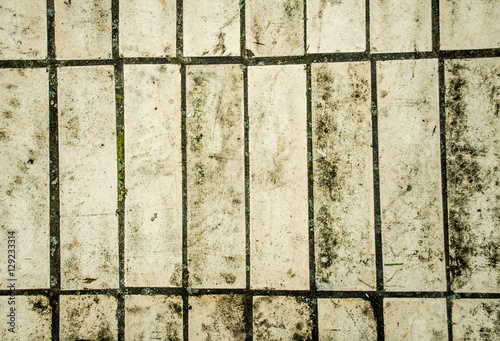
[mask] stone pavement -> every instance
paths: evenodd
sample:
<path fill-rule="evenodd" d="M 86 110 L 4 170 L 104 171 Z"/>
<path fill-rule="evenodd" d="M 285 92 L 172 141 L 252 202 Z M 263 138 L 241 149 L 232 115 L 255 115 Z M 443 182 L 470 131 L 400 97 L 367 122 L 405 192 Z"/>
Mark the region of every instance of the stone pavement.
<path fill-rule="evenodd" d="M 0 190 L 0 340 L 500 340 L 500 1 L 494 0 L 64 0 L 4 0 L 0 6 L 0 165 L 3 175 Z"/>

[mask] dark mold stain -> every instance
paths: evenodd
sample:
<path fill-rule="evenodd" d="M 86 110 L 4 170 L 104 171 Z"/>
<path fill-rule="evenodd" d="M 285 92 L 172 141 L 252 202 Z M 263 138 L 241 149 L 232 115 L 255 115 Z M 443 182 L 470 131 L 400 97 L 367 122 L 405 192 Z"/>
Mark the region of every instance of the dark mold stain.
<path fill-rule="evenodd" d="M 307 314 L 308 310 L 308 306 L 304 307 L 304 304 L 309 304 L 309 299 L 305 297 L 294 297 L 299 306 L 295 307 L 295 312 L 298 318 L 303 321 L 296 322 L 292 329 L 294 330 L 288 330 L 284 323 L 278 321 L 282 318 L 275 319 L 272 317 L 279 316 L 283 313 L 282 307 L 283 303 L 281 302 L 276 302 L 270 297 L 259 297 L 254 300 L 254 330 L 253 332 L 256 339 L 265 340 L 276 340 L 271 337 L 269 330 L 272 329 L 282 329 L 284 333 L 292 333 L 292 340 L 312 340 L 311 329 L 312 322 Z"/>
<path fill-rule="evenodd" d="M 234 284 L 236 280 L 236 276 L 233 274 L 224 272 L 220 274 L 221 276 L 227 284 Z"/>
<path fill-rule="evenodd" d="M 243 340 L 245 337 L 245 326 L 243 314 L 244 308 L 244 303 L 243 296 L 239 295 L 225 295 L 217 298 L 217 307 L 214 314 L 211 316 L 214 322 L 214 323 L 210 325 L 202 324 L 202 330 L 207 335 L 205 340 L 217 340 L 221 338 L 219 337 L 229 332 L 232 340 Z"/>
<path fill-rule="evenodd" d="M 169 305 L 169 309 L 174 313 L 179 316 L 182 316 L 182 310 L 183 312 L 182 306 L 177 303 L 173 302 L 170 302 Z"/>
<path fill-rule="evenodd" d="M 40 315 L 50 314 L 51 309 L 50 308 L 48 299 L 45 297 L 29 297 L 29 302 L 32 306 L 32 310 L 36 312 Z"/>

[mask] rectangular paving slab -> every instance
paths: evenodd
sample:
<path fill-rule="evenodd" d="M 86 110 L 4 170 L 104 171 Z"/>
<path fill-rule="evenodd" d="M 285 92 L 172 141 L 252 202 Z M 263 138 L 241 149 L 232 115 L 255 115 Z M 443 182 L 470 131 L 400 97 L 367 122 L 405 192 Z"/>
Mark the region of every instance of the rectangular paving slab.
<path fill-rule="evenodd" d="M 375 262 L 373 178 L 371 105 L 370 64 L 366 62 L 354 63 L 312 64 L 312 109 L 314 205 L 316 252 L 316 279 L 318 288 L 322 290 L 371 290 L 375 288 Z"/>
<path fill-rule="evenodd" d="M 125 183 L 127 190 L 125 205 L 125 281 L 128 286 L 143 286 L 176 287 L 181 286 L 182 240 L 182 168 L 181 161 L 180 68 L 176 65 L 125 65 L 124 70 L 125 81 L 124 94 L 125 146 Z M 143 147 L 148 144 L 147 153 Z"/>
<path fill-rule="evenodd" d="M 170 0 L 159 1 L 153 0 L 128 0 L 126 1 L 120 1 L 120 24 L 119 33 L 120 55 L 126 57 L 151 57 L 176 56 L 176 0 Z"/>
<path fill-rule="evenodd" d="M 61 286 L 65 289 L 104 288 L 118 288 L 118 241 L 117 192 L 116 139 L 115 104 L 113 68 L 109 66 L 97 66 L 93 67 L 80 67 L 58 68 L 59 145 L 60 194 L 61 266 Z"/>
<path fill-rule="evenodd" d="M 0 184 L 0 251 L 4 256 L 0 258 L 0 289 L 6 290 L 13 283 L 17 289 L 26 288 L 49 288 L 49 157 L 48 76 L 45 69 L 0 69 L 0 163 L 2 167 L 2 180 Z"/>
<path fill-rule="evenodd" d="M 0 32 L 0 60 L 17 59 L 41 59 L 46 58 L 47 54 L 46 0 L 25 1 L 13 0 L 2 1 L 0 13 L 0 21 L 2 26 Z"/>
<path fill-rule="evenodd" d="M 245 206 L 243 98 L 243 72 L 239 65 L 193 66 L 187 67 L 187 112 L 186 116 L 187 142 L 188 231 L 188 253 L 189 283 L 191 287 L 204 287 L 208 288 L 223 287 L 245 287 Z"/>
<path fill-rule="evenodd" d="M 309 285 L 307 155 L 305 72 L 303 64 L 291 66 L 276 66 L 252 67 L 248 69 L 249 89 L 249 141 L 250 167 L 251 281 L 251 287 L 257 289 L 308 289 Z"/>
<path fill-rule="evenodd" d="M 447 160 L 448 214 L 452 289 L 461 292 L 498 292 L 500 285 L 500 232 L 498 228 L 500 221 L 500 140 L 499 136 L 500 124 L 499 116 L 500 110 L 500 62 L 495 59 L 474 59 L 476 60 L 450 61 L 445 62 Z"/>
<path fill-rule="evenodd" d="M 444 256 L 443 215 L 441 189 L 439 121 L 437 60 L 420 60 L 416 61 L 390 61 L 377 63 L 378 131 L 380 158 L 380 195 L 384 272 L 384 285 L 386 290 L 395 291 L 422 291 L 445 290 L 446 284 Z"/>

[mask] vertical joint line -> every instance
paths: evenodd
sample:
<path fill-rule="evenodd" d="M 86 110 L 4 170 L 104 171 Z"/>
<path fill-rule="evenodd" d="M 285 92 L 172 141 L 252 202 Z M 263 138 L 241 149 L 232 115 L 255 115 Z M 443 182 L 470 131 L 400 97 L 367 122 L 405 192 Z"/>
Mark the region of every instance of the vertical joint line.
<path fill-rule="evenodd" d="M 447 312 L 448 340 L 453 340 L 452 329 L 452 316 L 451 312 L 452 302 L 451 298 L 452 294 L 450 270 L 449 271 L 450 263 L 449 236 L 448 213 L 447 182 L 447 165 L 446 132 L 445 90 L 444 61 L 440 58 L 438 62 L 439 106 L 440 143 L 441 163 L 441 175 L 442 197 L 443 223 L 444 254 L 445 266 L 446 287 L 447 295 L 446 304 Z"/>
<path fill-rule="evenodd" d="M 124 235 L 125 231 L 125 199 L 126 195 L 125 178 L 124 114 L 124 89 L 123 66 L 123 61 L 120 57 L 119 50 L 119 0 L 111 0 L 112 24 L 112 57 L 114 61 L 115 91 L 116 119 L 116 137 L 117 159 L 117 204 L 118 226 L 118 252 L 119 262 L 118 266 L 119 274 L 119 289 L 117 292 L 117 309 L 116 314 L 118 325 L 118 340 L 124 340 L 125 322 L 125 268 L 124 264 L 125 256 L 125 239 Z"/>
<path fill-rule="evenodd" d="M 438 53 L 440 49 L 440 24 L 439 13 L 440 15 L 439 8 L 439 0 L 432 0 L 431 7 L 432 5 L 432 51 L 436 53 Z"/>
<path fill-rule="evenodd" d="M 250 169 L 249 146 L 249 123 L 248 100 L 248 68 L 246 65 L 243 70 L 244 112 L 244 160 L 245 182 L 245 255 L 246 259 L 245 263 L 246 277 L 246 286 L 245 290 L 246 294 L 245 309 L 245 320 L 246 340 L 251 341 L 253 338 L 253 297 L 250 289 L 251 279 L 251 263 L 250 223 Z"/>
<path fill-rule="evenodd" d="M 49 60 L 55 59 L 55 19 L 54 4 L 54 0 L 46 0 L 47 18 L 47 56 Z"/>
<path fill-rule="evenodd" d="M 61 288 L 60 265 L 60 209 L 59 186 L 59 152 L 58 137 L 57 80 L 57 69 L 54 64 L 55 56 L 55 23 L 54 0 L 46 0 L 47 30 L 47 63 L 49 95 L 49 179 L 49 245 L 50 249 L 49 300 L 52 312 L 51 321 L 51 340 L 60 340 L 59 330 L 60 312 L 59 305 L 59 293 Z"/>
<path fill-rule="evenodd" d="M 377 332 L 378 340 L 384 340 L 384 326 L 383 303 L 383 293 L 384 289 L 383 276 L 383 260 L 382 243 L 381 220 L 380 193 L 379 162 L 378 129 L 378 112 L 377 89 L 377 62 L 373 57 L 371 60 L 371 102 L 372 124 L 373 175 L 374 193 L 374 216 L 375 238 L 375 246 L 376 278 L 377 294 L 374 310 L 377 323 Z"/>
<path fill-rule="evenodd" d="M 112 10 L 111 8 L 112 14 L 112 57 L 115 61 L 120 57 L 119 52 L 119 0 L 112 0 L 111 7 L 112 5 Z"/>
<path fill-rule="evenodd" d="M 176 54 L 177 58 L 179 58 L 183 57 L 183 0 L 177 0 L 176 3 L 176 10 L 177 8 L 176 15 Z"/>
<path fill-rule="evenodd" d="M 377 291 L 384 291 L 383 276 L 382 242 L 381 223 L 380 191 L 379 166 L 379 157 L 378 134 L 378 114 L 377 91 L 377 63 L 373 58 L 371 61 L 371 102 L 372 124 L 372 139 L 373 161 L 374 202 L 374 213 L 376 257 L 376 279 Z"/>
<path fill-rule="evenodd" d="M 60 203 L 59 190 L 60 186 L 59 179 L 59 156 L 58 133 L 57 85 L 57 68 L 54 66 L 48 66 L 49 104 L 49 160 L 50 174 L 49 179 L 50 183 L 49 187 L 50 203 L 50 225 L 49 229 L 50 237 L 50 295 L 49 299 L 52 311 L 52 340 L 59 340 L 59 294 L 61 287 L 60 264 Z"/>
<path fill-rule="evenodd" d="M 239 4 L 240 14 L 240 53 L 241 57 L 245 58 L 246 56 L 246 28 L 245 13 L 246 7 L 245 0 L 240 0 Z"/>
<path fill-rule="evenodd" d="M 303 17 L 304 35 L 304 55 L 307 55 L 308 48 L 307 41 L 307 0 L 304 0 L 303 5 Z"/>
<path fill-rule="evenodd" d="M 188 341 L 188 332 L 189 328 L 188 323 L 188 294 L 187 290 L 188 286 L 188 259 L 187 246 L 188 242 L 187 229 L 187 211 L 188 207 L 187 202 L 187 143 L 186 116 L 186 65 L 182 62 L 180 71 L 181 73 L 181 142 L 182 168 L 182 284 L 183 292 L 182 296 L 183 300 L 183 339 Z"/>
<path fill-rule="evenodd" d="M 312 136 L 313 132 L 312 125 L 312 80 L 311 63 L 306 64 L 306 97 L 307 101 L 306 110 L 307 148 L 307 172 L 308 194 L 308 224 L 309 246 L 309 272 L 310 294 L 310 306 L 312 325 L 312 340 L 318 340 L 318 320 L 316 274 L 315 267 L 315 235 L 314 212 L 314 185 L 313 162 L 313 143 Z"/>
<path fill-rule="evenodd" d="M 365 30 L 366 40 L 366 53 L 370 53 L 371 46 L 370 31 L 370 0 L 365 0 L 365 18 L 366 26 Z"/>
<path fill-rule="evenodd" d="M 117 311 L 119 340 L 124 340 L 124 303 L 125 281 L 125 267 L 124 263 L 125 259 L 125 199 L 126 195 L 125 178 L 125 145 L 124 141 L 125 137 L 124 124 L 124 89 L 123 64 L 121 60 L 115 64 L 115 95 L 116 109 L 117 163 L 117 203 L 118 225 L 118 242 L 119 264 L 119 279 L 118 302 L 118 309 Z"/>

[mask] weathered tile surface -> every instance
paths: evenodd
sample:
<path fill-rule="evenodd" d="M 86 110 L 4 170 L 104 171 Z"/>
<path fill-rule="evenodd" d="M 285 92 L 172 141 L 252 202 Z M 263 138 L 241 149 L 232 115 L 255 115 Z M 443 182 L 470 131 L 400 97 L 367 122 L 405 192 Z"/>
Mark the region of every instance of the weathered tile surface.
<path fill-rule="evenodd" d="M 118 286 L 118 223 L 116 214 L 117 206 L 117 193 L 115 105 L 113 70 L 113 66 L 97 66 L 93 67 L 58 68 L 58 88 L 60 197 L 61 269 L 62 289 L 103 288 L 114 288 Z"/>
<path fill-rule="evenodd" d="M 471 0 L 467 1 L 451 0 L 440 0 L 440 27 L 441 49 L 469 49 L 500 48 L 500 26 L 498 23 L 500 16 L 500 2 L 495 0 Z"/>
<path fill-rule="evenodd" d="M 424 340 L 435 341 L 448 339 L 446 304 L 446 300 L 440 298 L 436 299 L 428 298 L 423 299 L 405 298 L 390 298 L 384 300 L 384 323 L 385 339 L 388 341 L 395 340 L 410 340 L 415 341 Z"/>
<path fill-rule="evenodd" d="M 365 0 L 307 0 L 307 53 L 354 52 L 366 51 Z"/>
<path fill-rule="evenodd" d="M 494 341 L 499 340 L 500 332 L 500 301 L 497 299 L 457 299 L 452 302 L 453 339 L 457 341 L 476 340 L 489 340 Z"/>
<path fill-rule="evenodd" d="M 161 340 L 178 341 L 182 340 L 183 329 L 182 320 L 182 298 L 178 296 L 148 295 L 127 295 L 125 298 L 125 340 Z"/>
<path fill-rule="evenodd" d="M 16 288 L 47 288 L 49 284 L 49 135 L 48 102 L 48 78 L 45 69 L 0 69 L 0 164 L 2 168 L 2 181 L 0 181 L 0 253 L 0 289 L 5 290 L 11 283 L 7 282 L 7 278 L 16 278 Z M 15 267 L 14 277 L 10 276 L 8 262 Z M 14 231 L 13 238 L 9 238 L 8 231 Z"/>
<path fill-rule="evenodd" d="M 374 236 L 372 138 L 370 74 L 370 63 L 354 63 L 312 64 L 312 75 L 313 152 L 316 244 L 316 280 L 319 289 L 334 290 L 370 290 L 375 288 L 375 249 Z"/>
<path fill-rule="evenodd" d="M 0 59 L 42 59 L 46 57 L 47 53 L 47 37 L 46 14 L 46 0 L 25 1 L 15 0 L 3 0 L 0 9 L 0 21 L 1 25 L 0 34 Z"/>
<path fill-rule="evenodd" d="M 489 292 L 500 292 L 500 232 L 498 228 L 500 224 L 500 120 L 498 116 L 500 111 L 500 63 L 498 59 L 475 59 L 473 60 L 450 60 L 445 63 L 447 164 L 449 227 L 452 288 L 456 291 Z"/>
<path fill-rule="evenodd" d="M 439 119 L 437 60 L 419 60 L 417 61 L 398 61 L 382 62 L 377 64 L 378 97 L 378 126 L 380 174 L 380 190 L 385 288 L 392 291 L 411 290 L 417 291 L 446 290 L 445 277 L 442 200 L 441 193 Z"/>
<path fill-rule="evenodd" d="M 125 88 L 124 93 L 125 137 L 125 180 L 127 191 L 125 203 L 125 273 L 126 286 L 159 286 L 164 287 L 181 285 L 182 241 L 182 178 L 181 155 L 180 69 L 178 65 L 155 65 L 141 66 L 126 65 L 124 69 Z"/>
<path fill-rule="evenodd" d="M 52 315 L 51 309 L 48 298 L 44 296 L 37 295 L 35 296 L 15 296 L 15 304 L 11 304 L 12 300 L 7 296 L 0 297 L 0 310 L 2 313 L 2 327 L 0 330 L 0 339 L 4 341 L 45 340 L 50 340 Z"/>
<path fill-rule="evenodd" d="M 248 72 L 249 86 L 249 141 L 250 163 L 251 283 L 251 288 L 290 289 L 309 289 L 308 211 L 306 118 L 306 79 L 303 65 L 286 66 L 250 67 Z"/>
<path fill-rule="evenodd" d="M 318 299 L 318 324 L 319 340 L 347 340 L 377 340 L 376 322 L 372 306 L 369 301 L 362 299 Z"/>
<path fill-rule="evenodd" d="M 184 55 L 189 56 L 234 56 L 240 54 L 240 5 L 238 1 L 228 0 L 220 0 L 215 4 L 210 0 L 183 0 L 183 16 L 184 28 L 183 33 L 184 51 Z"/>
<path fill-rule="evenodd" d="M 253 303 L 253 340 L 311 340 L 311 323 L 309 305 L 308 299 L 299 297 L 277 296 L 255 296 Z"/>
<path fill-rule="evenodd" d="M 188 260 L 189 282 L 191 287 L 245 287 L 245 207 L 243 97 L 243 72 L 238 65 L 219 65 L 217 66 L 188 66 L 187 71 L 187 169 L 188 201 Z"/>
<path fill-rule="evenodd" d="M 245 340 L 244 307 L 244 297 L 241 295 L 205 295 L 201 296 L 189 297 L 189 340 Z"/>
<path fill-rule="evenodd" d="M 152 57 L 175 56 L 176 52 L 176 0 L 123 0 L 120 1 L 119 16 L 120 25 L 119 30 L 119 36 L 120 52 L 122 56 L 129 57 Z"/>
<path fill-rule="evenodd" d="M 55 14 L 55 34 L 56 56 L 59 59 L 96 59 L 111 58 L 111 0 L 54 0 Z"/>
<path fill-rule="evenodd" d="M 297 0 L 250 0 L 246 2 L 246 47 L 248 56 L 269 56 L 300 55 L 304 53 L 304 40 L 303 1 Z"/>
<path fill-rule="evenodd" d="M 100 295 L 62 295 L 60 298 L 60 325 L 59 327 L 60 339 L 65 341 L 84 340 L 107 340 L 112 341 L 117 340 L 118 335 L 117 328 L 117 319 L 116 315 L 117 303 L 116 298 L 112 296 Z"/>
<path fill-rule="evenodd" d="M 370 30 L 371 48 L 372 52 L 399 52 L 430 51 L 432 48 L 432 27 L 431 0 L 409 0 L 405 1 L 395 0 L 372 0 L 370 3 Z"/>

